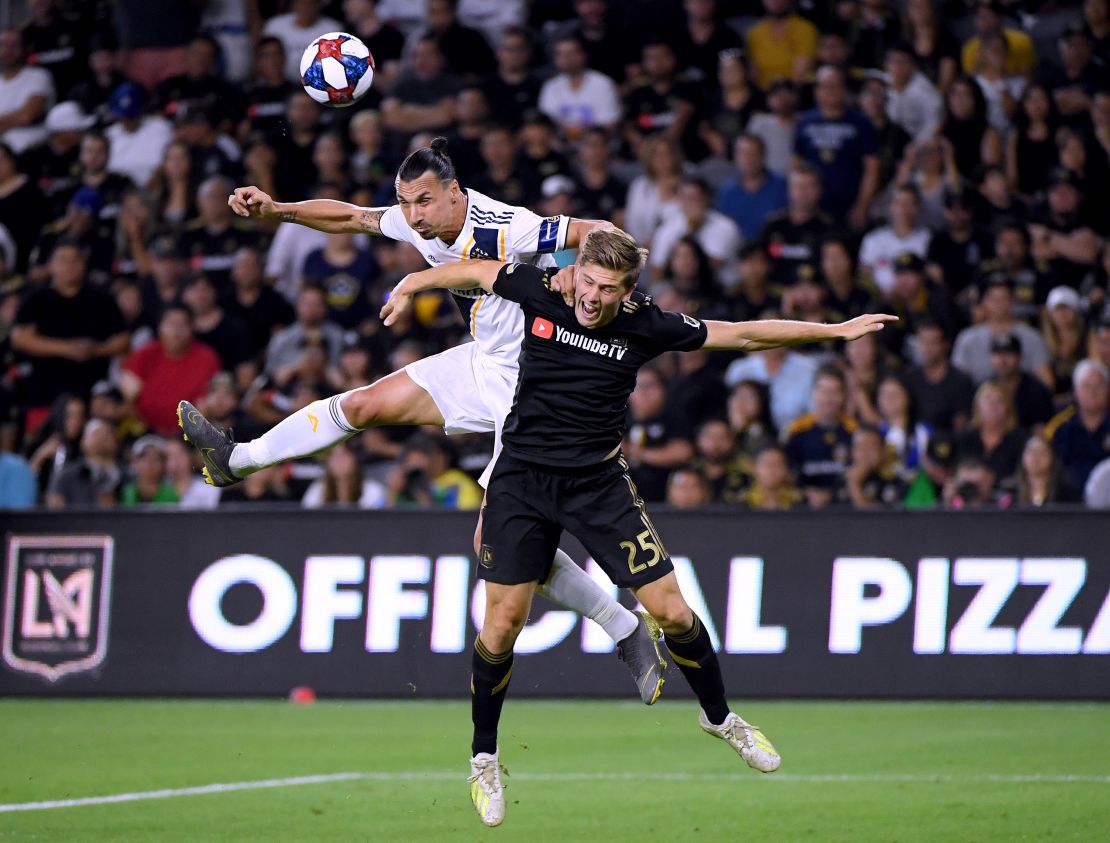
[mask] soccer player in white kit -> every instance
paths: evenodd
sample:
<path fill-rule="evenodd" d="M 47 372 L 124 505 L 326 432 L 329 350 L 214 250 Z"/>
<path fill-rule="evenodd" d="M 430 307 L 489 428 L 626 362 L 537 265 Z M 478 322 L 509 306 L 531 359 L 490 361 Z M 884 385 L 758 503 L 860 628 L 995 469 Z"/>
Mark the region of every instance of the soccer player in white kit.
<path fill-rule="evenodd" d="M 208 422 L 196 408 L 184 400 L 177 411 L 185 436 L 203 456 L 205 477 L 215 486 L 227 486 L 264 467 L 319 452 L 367 428 L 385 425 L 442 425 L 447 433 L 495 432 L 495 453 L 479 482 L 485 487 L 501 447 L 501 430 L 513 402 L 525 320 L 519 305 L 477 288 L 456 295 L 474 340 L 416 362 L 368 386 L 318 401 L 294 413 L 251 442 L 236 443 Z M 402 162 L 395 183 L 398 205 L 384 208 L 364 208 L 331 199 L 279 204 L 257 187 L 237 188 L 228 201 L 238 215 L 294 222 L 322 231 L 370 233 L 413 244 L 431 267 L 463 260 L 487 259 L 555 266 L 552 252 L 579 246 L 591 231 L 611 224 L 560 216 L 543 218 L 522 207 L 510 206 L 459 185 L 443 138 L 436 138 L 431 145 L 414 151 Z M 551 577 L 536 589 L 540 594 L 597 622 L 617 644 L 619 657 L 629 666 L 643 701 L 650 705 L 660 696 L 666 665 L 658 645 L 658 629 L 649 616 L 630 612 L 619 604 L 562 550 L 556 551 Z"/>

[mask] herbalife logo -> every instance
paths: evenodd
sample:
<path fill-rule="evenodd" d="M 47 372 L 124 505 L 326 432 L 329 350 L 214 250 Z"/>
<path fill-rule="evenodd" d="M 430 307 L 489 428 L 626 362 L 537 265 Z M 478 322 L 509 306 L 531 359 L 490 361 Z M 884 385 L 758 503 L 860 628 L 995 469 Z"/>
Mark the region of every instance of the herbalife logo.
<path fill-rule="evenodd" d="M 591 338 L 581 334 L 569 331 L 560 326 L 556 326 L 556 340 L 561 343 L 570 345 L 574 347 L 606 357 L 622 360 L 628 350 L 627 341 L 620 339 L 614 339 L 608 342 Z"/>

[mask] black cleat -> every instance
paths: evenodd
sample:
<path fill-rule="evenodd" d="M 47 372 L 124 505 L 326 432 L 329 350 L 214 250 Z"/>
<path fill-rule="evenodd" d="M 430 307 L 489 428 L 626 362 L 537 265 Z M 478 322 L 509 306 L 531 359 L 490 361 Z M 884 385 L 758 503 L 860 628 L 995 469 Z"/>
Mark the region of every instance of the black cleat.
<path fill-rule="evenodd" d="M 654 619 L 647 612 L 637 612 L 638 618 L 637 628 L 632 634 L 618 643 L 618 658 L 627 665 L 632 674 L 643 702 L 647 705 L 652 705 L 658 700 L 664 683 L 667 663 L 662 654 L 659 643 L 661 631 Z"/>
<path fill-rule="evenodd" d="M 180 401 L 177 410 L 179 425 L 183 431 L 185 441 L 193 445 L 201 456 L 204 463 L 202 474 L 208 484 L 217 487 L 227 487 L 239 482 L 241 478 L 235 477 L 230 467 L 230 459 L 236 443 L 228 433 L 221 431 L 205 418 L 196 407 L 187 401 Z"/>

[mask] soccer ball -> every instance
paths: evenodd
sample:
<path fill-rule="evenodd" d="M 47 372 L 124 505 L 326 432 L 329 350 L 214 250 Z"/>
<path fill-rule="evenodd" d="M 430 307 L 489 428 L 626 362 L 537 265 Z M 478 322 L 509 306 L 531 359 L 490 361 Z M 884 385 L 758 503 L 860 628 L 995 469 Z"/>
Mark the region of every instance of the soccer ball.
<path fill-rule="evenodd" d="M 375 64 L 366 45 L 357 37 L 341 32 L 332 32 L 319 36 L 304 51 L 300 64 L 300 70 L 303 86 L 310 97 L 320 104 L 331 107 L 345 107 L 351 105 L 368 92 L 371 86 Z"/>

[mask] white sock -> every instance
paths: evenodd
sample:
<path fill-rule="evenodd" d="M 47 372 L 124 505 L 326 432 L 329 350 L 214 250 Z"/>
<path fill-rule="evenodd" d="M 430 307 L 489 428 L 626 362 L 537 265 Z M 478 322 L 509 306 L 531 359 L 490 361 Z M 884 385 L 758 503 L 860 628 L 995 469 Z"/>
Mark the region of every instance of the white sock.
<path fill-rule="evenodd" d="M 547 581 L 538 585 L 537 592 L 548 599 L 566 608 L 571 609 L 599 624 L 616 643 L 634 633 L 638 622 L 637 616 L 617 602 L 562 550 L 558 549 L 555 554 L 552 572 Z"/>
<path fill-rule="evenodd" d="M 344 414 L 340 403 L 346 393 L 315 402 L 293 413 L 261 436 L 249 442 L 237 444 L 230 458 L 230 467 L 237 477 L 243 477 L 274 464 L 310 455 L 324 449 L 329 448 L 351 436 L 357 429 L 351 425 Z"/>

